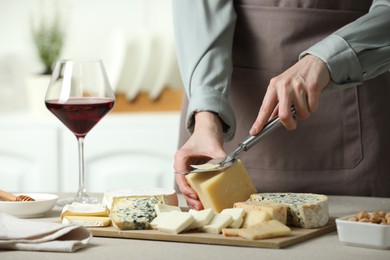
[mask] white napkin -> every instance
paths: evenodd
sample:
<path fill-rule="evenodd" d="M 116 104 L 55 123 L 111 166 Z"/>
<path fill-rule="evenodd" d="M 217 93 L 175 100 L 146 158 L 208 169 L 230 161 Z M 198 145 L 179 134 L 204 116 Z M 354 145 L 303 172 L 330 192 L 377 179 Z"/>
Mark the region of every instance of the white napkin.
<path fill-rule="evenodd" d="M 31 220 L 20 219 L 0 212 L 0 249 L 28 250 L 29 251 L 46 251 L 69 252 L 73 252 L 81 248 L 85 247 L 92 236 L 89 230 L 84 227 L 75 225 L 67 225 L 49 222 L 42 222 Z"/>

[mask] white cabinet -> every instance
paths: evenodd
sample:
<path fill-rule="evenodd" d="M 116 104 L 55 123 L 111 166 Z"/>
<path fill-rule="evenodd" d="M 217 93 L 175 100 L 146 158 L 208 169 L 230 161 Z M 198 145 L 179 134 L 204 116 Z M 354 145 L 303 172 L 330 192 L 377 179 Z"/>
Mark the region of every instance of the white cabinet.
<path fill-rule="evenodd" d="M 174 187 L 173 157 L 177 148 L 179 119 L 179 112 L 172 113 L 132 113 L 131 116 L 118 114 L 104 118 L 96 125 L 86 137 L 84 146 L 85 154 L 86 173 L 85 180 L 87 191 L 96 192 L 103 192 L 107 190 L 137 187 Z M 61 150 L 63 161 L 63 174 L 61 178 L 63 189 L 67 191 L 76 190 L 78 183 L 78 154 L 76 138 L 67 131 L 62 134 L 63 145 Z"/>
<path fill-rule="evenodd" d="M 58 175 L 58 151 L 57 147 L 59 135 L 58 125 L 47 121 L 35 120 L 27 116 L 18 116 L 1 116 L 0 125 L 0 189 L 11 191 L 53 192 L 58 191 L 60 187 Z"/>
<path fill-rule="evenodd" d="M 86 186 L 88 192 L 102 192 L 113 189 L 137 187 L 174 187 L 173 157 L 177 148 L 179 117 L 179 112 L 167 113 L 139 113 L 109 114 L 90 131 L 85 140 Z M 13 116 L 0 116 L 0 181 L 0 189 L 11 191 L 60 192 L 76 192 L 78 188 L 78 155 L 77 140 L 73 134 L 53 116 L 45 117 L 38 117 L 23 115 L 15 115 Z"/>

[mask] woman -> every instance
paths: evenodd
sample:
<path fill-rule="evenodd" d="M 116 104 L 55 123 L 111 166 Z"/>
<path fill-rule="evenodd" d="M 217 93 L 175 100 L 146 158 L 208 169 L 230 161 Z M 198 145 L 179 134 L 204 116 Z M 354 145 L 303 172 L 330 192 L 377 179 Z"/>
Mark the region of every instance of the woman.
<path fill-rule="evenodd" d="M 183 105 L 183 127 L 180 138 L 181 147 L 175 154 L 174 171 L 188 170 L 190 165 L 200 158 L 212 158 L 221 157 L 233 150 L 248 133 L 257 134 L 269 118 L 278 115 L 286 129 L 279 129 L 240 157 L 259 192 L 311 192 L 344 195 L 390 196 L 390 164 L 387 156 L 390 152 L 390 107 L 388 103 L 390 96 L 390 76 L 389 72 L 390 65 L 390 1 L 302 0 L 271 0 L 211 1 L 176 0 L 174 4 L 174 24 L 180 69 L 188 98 Z M 176 174 L 176 181 L 189 206 L 196 209 L 203 208 L 196 194 L 188 185 L 182 175 Z M 297 122 L 290 113 L 291 105 L 297 109 L 297 120 L 309 119 Z M 361 86 L 348 88 L 352 84 Z"/>

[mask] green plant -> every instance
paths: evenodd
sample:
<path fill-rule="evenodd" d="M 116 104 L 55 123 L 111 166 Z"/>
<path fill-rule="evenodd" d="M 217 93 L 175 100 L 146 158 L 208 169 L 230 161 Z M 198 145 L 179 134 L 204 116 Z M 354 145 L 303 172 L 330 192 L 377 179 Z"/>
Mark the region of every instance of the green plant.
<path fill-rule="evenodd" d="M 31 28 L 33 41 L 37 50 L 40 61 L 44 64 L 44 70 L 43 74 L 51 74 L 54 64 L 60 55 L 62 49 L 64 45 L 64 31 L 61 25 L 59 16 L 57 16 L 52 23 L 48 23 L 42 18 L 38 26 L 35 28 L 33 25 Z"/>

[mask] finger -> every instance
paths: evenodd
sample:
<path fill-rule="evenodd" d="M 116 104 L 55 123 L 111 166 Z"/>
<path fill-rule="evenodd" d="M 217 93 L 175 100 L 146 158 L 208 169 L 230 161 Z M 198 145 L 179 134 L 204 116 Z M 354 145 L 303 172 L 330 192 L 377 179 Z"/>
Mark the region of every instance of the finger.
<path fill-rule="evenodd" d="M 304 87 L 300 83 L 296 83 L 298 84 L 293 88 L 294 90 L 294 97 L 295 101 L 293 103 L 295 104 L 293 104 L 297 112 L 297 117 L 300 119 L 305 119 L 309 117 L 310 113 L 308 105 L 307 94 L 307 93 Z"/>
<path fill-rule="evenodd" d="M 185 178 L 185 175 L 180 174 L 176 174 L 175 176 L 176 182 L 178 186 L 180 191 L 183 195 L 191 198 L 196 200 L 198 199 L 198 195 L 197 194 L 188 184 Z"/>
<path fill-rule="evenodd" d="M 311 113 L 316 111 L 318 107 L 319 104 L 320 92 L 316 86 L 311 86 L 310 85 L 309 90 L 307 97 L 308 109 Z"/>
<path fill-rule="evenodd" d="M 290 100 L 291 96 L 291 95 L 290 91 L 288 87 L 280 87 L 279 90 L 278 94 L 279 100 L 279 104 L 278 112 L 279 118 L 282 123 L 285 127 L 285 128 L 289 130 L 295 130 L 297 125 L 296 121 L 292 115 L 291 112 L 292 101 Z"/>
<path fill-rule="evenodd" d="M 184 196 L 184 197 L 186 201 L 187 206 L 192 209 L 199 210 L 197 211 L 204 209 L 203 205 L 202 204 L 199 200 L 196 200 L 186 196 Z"/>
<path fill-rule="evenodd" d="M 260 131 L 269 120 L 271 115 L 274 110 L 277 103 L 277 96 L 275 91 L 271 84 L 268 88 L 264 98 L 257 117 L 249 132 L 249 134 L 253 136 L 254 135 L 258 134 Z"/>

